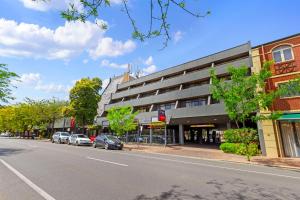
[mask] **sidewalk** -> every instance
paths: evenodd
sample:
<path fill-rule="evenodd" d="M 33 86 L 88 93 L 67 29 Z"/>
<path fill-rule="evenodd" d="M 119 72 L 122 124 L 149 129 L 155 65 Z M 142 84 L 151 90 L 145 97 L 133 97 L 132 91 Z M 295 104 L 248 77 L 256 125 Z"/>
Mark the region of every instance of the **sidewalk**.
<path fill-rule="evenodd" d="M 224 153 L 220 150 L 209 146 L 205 146 L 201 148 L 199 147 L 174 145 L 165 147 L 164 146 L 150 145 L 145 145 L 129 144 L 125 144 L 124 149 L 130 151 L 138 151 L 150 153 L 159 153 L 166 154 L 183 156 L 192 157 L 203 159 L 207 159 L 227 161 L 242 163 L 258 164 L 263 165 L 275 167 L 280 167 L 293 169 L 300 170 L 300 158 L 270 158 L 259 156 L 252 157 L 251 162 L 248 162 L 244 156 L 237 155 Z"/>

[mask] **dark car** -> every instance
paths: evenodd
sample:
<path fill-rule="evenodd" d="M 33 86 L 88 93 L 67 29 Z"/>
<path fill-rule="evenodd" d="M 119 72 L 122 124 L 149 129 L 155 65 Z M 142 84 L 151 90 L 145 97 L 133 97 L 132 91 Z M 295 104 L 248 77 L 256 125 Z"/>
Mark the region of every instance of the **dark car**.
<path fill-rule="evenodd" d="M 122 142 L 116 137 L 111 135 L 100 135 L 95 138 L 93 145 L 94 148 L 101 147 L 107 149 L 122 150 L 123 146 Z"/>

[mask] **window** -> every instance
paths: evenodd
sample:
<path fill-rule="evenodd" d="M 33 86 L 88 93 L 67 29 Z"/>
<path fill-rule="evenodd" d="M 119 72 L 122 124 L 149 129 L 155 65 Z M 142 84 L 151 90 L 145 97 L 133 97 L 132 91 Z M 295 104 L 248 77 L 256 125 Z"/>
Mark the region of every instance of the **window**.
<path fill-rule="evenodd" d="M 292 82 L 279 83 L 278 86 L 280 88 L 284 87 L 286 91 L 286 93 L 280 97 L 283 97 L 281 98 L 287 97 L 291 97 L 300 96 L 299 86 L 299 82 L 297 81 L 290 81 Z"/>
<path fill-rule="evenodd" d="M 285 45 L 286 46 L 281 46 L 274 49 L 273 52 L 273 58 L 275 61 L 275 63 L 285 62 L 286 61 L 293 60 L 293 55 L 291 46 Z"/>

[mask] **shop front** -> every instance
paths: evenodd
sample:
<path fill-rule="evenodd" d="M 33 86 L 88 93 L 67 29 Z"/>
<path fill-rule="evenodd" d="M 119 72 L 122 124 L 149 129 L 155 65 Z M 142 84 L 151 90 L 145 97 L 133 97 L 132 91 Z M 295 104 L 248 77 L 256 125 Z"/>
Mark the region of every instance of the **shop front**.
<path fill-rule="evenodd" d="M 283 148 L 284 154 L 287 157 L 300 157 L 300 113 L 288 113 L 290 114 L 285 114 L 278 120 L 278 124 Z"/>

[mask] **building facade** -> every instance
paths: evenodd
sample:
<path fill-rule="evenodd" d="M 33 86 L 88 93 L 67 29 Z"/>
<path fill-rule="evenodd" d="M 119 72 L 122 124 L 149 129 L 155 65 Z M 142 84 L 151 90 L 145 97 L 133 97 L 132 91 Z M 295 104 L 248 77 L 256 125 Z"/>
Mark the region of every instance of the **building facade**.
<path fill-rule="evenodd" d="M 275 121 L 267 120 L 269 121 L 262 121 L 258 126 L 260 130 L 260 141 L 263 154 L 269 157 L 300 157 L 300 92 L 289 92 L 288 94 L 276 99 L 270 110 L 260 110 L 261 114 L 268 114 L 273 111 L 279 111 L 283 112 L 283 116 Z M 258 72 L 265 61 L 273 60 L 274 62 L 271 68 L 272 76 L 267 82 L 267 86 L 266 90 L 275 90 L 279 87 L 296 78 L 300 77 L 300 34 L 297 34 L 284 38 L 257 46 L 252 48 L 253 64 L 253 71 Z"/>
<path fill-rule="evenodd" d="M 182 144 L 186 143 L 209 144 L 220 144 L 222 132 L 232 126 L 225 110 L 224 103 L 215 101 L 212 97 L 210 90 L 211 81 L 210 76 L 210 70 L 215 69 L 218 76 L 226 79 L 229 78 L 227 71 L 228 66 L 233 66 L 238 67 L 242 65 L 249 66 L 249 73 L 252 66 L 251 47 L 250 42 L 236 47 L 229 49 L 189 62 L 176 66 L 145 76 L 132 80 L 109 85 L 110 89 L 105 91 L 106 95 L 105 100 L 99 103 L 99 107 L 97 121 L 97 125 L 108 126 L 108 122 L 105 118 L 108 109 L 114 106 L 132 105 L 139 113 L 136 118 L 139 125 L 137 131 L 144 142 L 151 143 L 164 143 L 166 139 L 168 143 L 177 143 Z M 166 125 L 157 121 L 158 110 L 165 110 L 166 116 Z M 167 137 L 163 137 L 166 133 Z"/>

